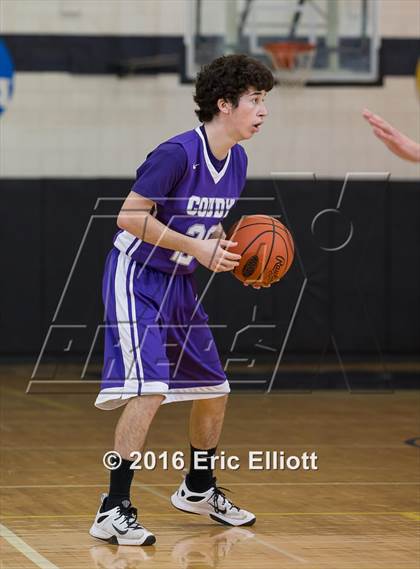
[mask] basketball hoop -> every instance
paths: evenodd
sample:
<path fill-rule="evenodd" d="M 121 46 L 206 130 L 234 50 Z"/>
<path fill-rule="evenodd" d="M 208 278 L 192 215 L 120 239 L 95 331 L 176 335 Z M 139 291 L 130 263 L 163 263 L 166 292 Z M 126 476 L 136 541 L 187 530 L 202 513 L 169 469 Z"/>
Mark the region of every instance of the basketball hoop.
<path fill-rule="evenodd" d="M 308 79 L 316 51 L 316 46 L 308 42 L 290 42 L 276 42 L 265 44 L 263 47 L 271 59 L 275 71 L 274 75 L 279 85 L 286 87 L 303 87 Z"/>

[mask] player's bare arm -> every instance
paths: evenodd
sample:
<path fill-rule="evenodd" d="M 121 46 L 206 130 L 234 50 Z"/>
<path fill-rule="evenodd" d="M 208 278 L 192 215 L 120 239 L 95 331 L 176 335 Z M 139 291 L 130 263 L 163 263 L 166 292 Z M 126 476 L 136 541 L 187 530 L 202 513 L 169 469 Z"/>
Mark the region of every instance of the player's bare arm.
<path fill-rule="evenodd" d="M 379 116 L 366 109 L 363 112 L 363 116 L 371 126 L 376 137 L 380 139 L 389 149 L 389 150 L 402 159 L 413 162 L 420 162 L 420 144 L 409 138 Z"/>
<path fill-rule="evenodd" d="M 149 213 L 155 205 L 153 201 L 134 192 L 130 192 L 123 205 L 117 219 L 117 224 L 119 228 L 124 230 L 144 241 L 164 248 L 182 252 L 193 256 L 204 266 L 214 272 L 222 272 L 229 271 L 238 266 L 241 256 L 228 251 L 228 247 L 237 244 L 220 237 L 212 238 L 204 241 L 180 233 L 169 228 Z M 223 228 L 220 223 L 219 235 L 224 236 Z"/>

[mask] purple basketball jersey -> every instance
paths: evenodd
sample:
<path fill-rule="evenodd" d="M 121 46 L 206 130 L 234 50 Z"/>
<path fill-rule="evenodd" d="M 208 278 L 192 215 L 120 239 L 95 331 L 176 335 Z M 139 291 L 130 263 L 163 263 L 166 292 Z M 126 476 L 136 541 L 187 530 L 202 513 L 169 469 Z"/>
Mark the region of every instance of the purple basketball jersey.
<path fill-rule="evenodd" d="M 222 170 L 218 172 L 214 167 L 209 157 L 204 137 L 199 127 L 178 135 L 166 142 L 181 145 L 187 154 L 187 167 L 183 177 L 173 188 L 162 203 L 157 203 L 156 218 L 170 228 L 180 233 L 199 239 L 208 239 L 212 236 L 220 222 L 226 217 L 240 195 L 245 184 L 247 159 L 244 149 L 238 145 L 233 146 L 229 152 Z M 199 263 L 195 258 L 184 253 L 167 249 L 144 242 L 125 231 L 121 231 L 115 236 L 114 246 L 136 261 L 163 272 L 181 274 L 193 273 Z"/>

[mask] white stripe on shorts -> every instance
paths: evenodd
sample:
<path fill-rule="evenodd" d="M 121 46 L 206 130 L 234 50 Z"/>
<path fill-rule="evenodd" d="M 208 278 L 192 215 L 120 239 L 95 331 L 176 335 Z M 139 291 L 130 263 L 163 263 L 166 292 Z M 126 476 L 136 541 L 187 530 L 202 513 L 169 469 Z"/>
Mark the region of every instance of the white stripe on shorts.
<path fill-rule="evenodd" d="M 133 282 L 136 265 L 136 263 L 133 263 L 130 270 L 129 279 L 129 287 L 131 306 L 131 311 L 132 315 L 131 319 L 131 323 L 133 327 L 134 343 L 134 347 L 132 344 L 132 350 L 135 356 L 135 360 L 137 361 L 140 375 L 139 379 L 142 384 L 144 376 L 142 362 L 141 358 L 139 341 L 137 323 L 137 319 L 134 290 Z"/>
<path fill-rule="evenodd" d="M 120 251 L 127 254 L 127 252 L 131 245 L 137 240 L 137 242 L 128 253 L 130 257 L 138 248 L 141 245 L 142 241 L 128 232 L 124 230 L 117 236 L 113 245 Z"/>
<path fill-rule="evenodd" d="M 144 381 L 143 363 L 141 357 L 135 305 L 134 284 L 134 277 L 137 264 L 130 259 L 125 253 L 119 252 L 115 277 L 115 287 L 116 313 L 121 352 L 122 352 L 125 376 L 124 383 L 121 387 L 115 387 L 102 389 L 94 403 L 99 409 L 110 410 L 125 404 L 129 398 L 135 397 L 139 394 L 163 394 L 167 392 L 169 386 L 161 381 Z M 129 315 L 129 299 L 132 307 L 132 320 Z M 138 375 L 134 354 L 137 359 L 139 370 Z M 127 293 L 127 278 L 128 283 L 129 297 Z M 133 329 L 134 345 L 131 334 Z M 129 267 L 132 261 L 130 272 Z"/>
<path fill-rule="evenodd" d="M 138 339 L 137 326 L 130 321 L 128 305 L 127 284 L 128 270 L 131 259 L 120 251 L 118 258 L 115 276 L 115 289 L 116 313 L 121 350 L 123 357 L 125 376 L 124 386 L 122 395 L 123 399 L 134 395 L 138 393 L 139 383 L 143 377 L 138 378 L 134 355 L 136 346 L 133 346 L 131 335 L 132 326 L 134 327 L 135 333 Z M 134 303 L 134 296 L 132 292 L 132 277 L 136 263 L 132 263 L 131 272 L 130 290 L 131 302 Z"/>

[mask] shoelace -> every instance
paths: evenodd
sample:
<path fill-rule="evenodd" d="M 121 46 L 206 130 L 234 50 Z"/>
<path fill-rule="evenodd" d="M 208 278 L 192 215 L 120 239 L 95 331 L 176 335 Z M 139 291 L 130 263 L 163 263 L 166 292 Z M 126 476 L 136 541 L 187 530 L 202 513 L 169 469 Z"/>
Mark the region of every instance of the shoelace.
<path fill-rule="evenodd" d="M 133 529 L 142 529 L 142 526 L 137 521 L 137 508 L 134 507 L 124 508 L 120 506 L 119 509 L 119 515 L 116 519 L 123 517 L 126 524 L 128 528 Z"/>
<path fill-rule="evenodd" d="M 219 497 L 223 498 L 222 499 L 222 505 L 223 507 L 226 503 L 230 505 L 230 509 L 235 508 L 239 513 L 240 508 L 233 504 L 226 496 L 223 490 L 229 492 L 231 491 L 227 488 L 221 487 L 217 487 L 214 482 L 212 497 L 211 495 L 212 504 L 216 513 L 222 513 L 219 507 L 218 502 Z"/>

